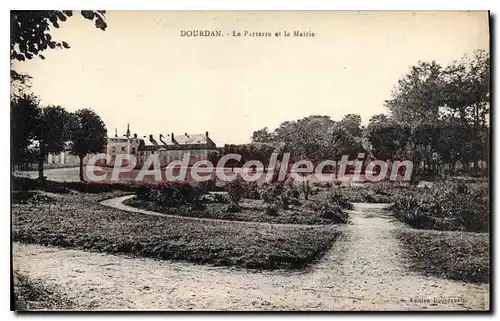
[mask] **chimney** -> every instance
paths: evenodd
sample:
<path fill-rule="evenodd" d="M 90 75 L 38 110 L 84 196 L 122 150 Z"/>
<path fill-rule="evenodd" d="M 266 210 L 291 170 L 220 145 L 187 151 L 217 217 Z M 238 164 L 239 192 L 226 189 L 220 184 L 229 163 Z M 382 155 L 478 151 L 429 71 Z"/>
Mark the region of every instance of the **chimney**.
<path fill-rule="evenodd" d="M 189 134 L 185 133 L 185 136 L 188 137 L 188 135 Z"/>
<path fill-rule="evenodd" d="M 152 142 L 154 139 L 153 140 L 153 136 L 151 133 L 149 136 L 149 140 Z"/>
<path fill-rule="evenodd" d="M 134 133 L 133 137 L 134 135 L 134 138 L 137 138 L 137 133 Z"/>
<path fill-rule="evenodd" d="M 207 130 L 206 132 L 206 136 L 208 139 L 209 135 L 209 132 Z"/>

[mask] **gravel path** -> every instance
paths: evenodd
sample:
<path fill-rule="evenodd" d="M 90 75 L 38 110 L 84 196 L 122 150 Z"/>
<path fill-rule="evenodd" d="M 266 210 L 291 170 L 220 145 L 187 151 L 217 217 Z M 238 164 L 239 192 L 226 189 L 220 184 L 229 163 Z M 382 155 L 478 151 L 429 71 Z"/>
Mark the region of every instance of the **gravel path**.
<path fill-rule="evenodd" d="M 399 244 L 393 236 L 399 225 L 384 215 L 379 204 L 355 204 L 355 210 L 351 212 L 352 224 L 343 226 L 343 235 L 321 261 L 305 272 L 251 272 L 245 270 L 148 259 L 138 259 L 72 250 L 65 250 L 34 245 L 14 244 L 14 268 L 27 276 L 43 280 L 52 285 L 56 286 L 82 308 L 111 309 L 228 310 L 451 310 L 483 310 L 488 308 L 489 284 L 475 285 L 416 274 L 405 268 Z"/>

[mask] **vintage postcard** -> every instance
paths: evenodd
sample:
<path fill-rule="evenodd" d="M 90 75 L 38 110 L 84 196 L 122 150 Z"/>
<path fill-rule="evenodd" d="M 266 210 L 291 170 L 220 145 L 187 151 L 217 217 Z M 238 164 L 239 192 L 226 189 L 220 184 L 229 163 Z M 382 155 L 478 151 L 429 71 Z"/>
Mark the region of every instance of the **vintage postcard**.
<path fill-rule="evenodd" d="M 11 11 L 10 73 L 11 77 L 12 310 L 296 311 L 490 311 L 490 15 L 485 11 L 59 11 Z"/>

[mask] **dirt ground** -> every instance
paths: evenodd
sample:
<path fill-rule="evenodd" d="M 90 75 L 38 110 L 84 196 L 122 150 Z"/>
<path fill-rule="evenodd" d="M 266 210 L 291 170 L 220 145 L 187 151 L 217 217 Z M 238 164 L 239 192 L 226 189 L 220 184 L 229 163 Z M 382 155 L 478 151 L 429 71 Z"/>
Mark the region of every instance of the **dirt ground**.
<path fill-rule="evenodd" d="M 149 259 L 138 259 L 73 250 L 69 250 L 33 245 L 14 244 L 14 268 L 29 277 L 41 280 L 57 288 L 78 304 L 79 309 L 141 309 L 192 310 L 486 310 L 489 305 L 489 284 L 469 284 L 417 274 L 408 270 L 399 244 L 394 235 L 401 226 L 380 210 L 385 205 L 357 203 L 351 214 L 352 223 L 342 227 L 344 234 L 322 260 L 305 272 L 255 272 L 232 268 L 215 267 Z"/>

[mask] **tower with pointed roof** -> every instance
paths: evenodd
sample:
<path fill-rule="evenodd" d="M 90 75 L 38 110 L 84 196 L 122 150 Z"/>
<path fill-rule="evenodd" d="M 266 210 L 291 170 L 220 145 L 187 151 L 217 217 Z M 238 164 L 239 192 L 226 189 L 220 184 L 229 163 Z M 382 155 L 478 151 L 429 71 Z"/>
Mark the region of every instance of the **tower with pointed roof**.
<path fill-rule="evenodd" d="M 127 128 L 126 135 L 125 135 L 128 139 L 131 135 L 130 132 L 129 123 L 127 124 Z"/>

